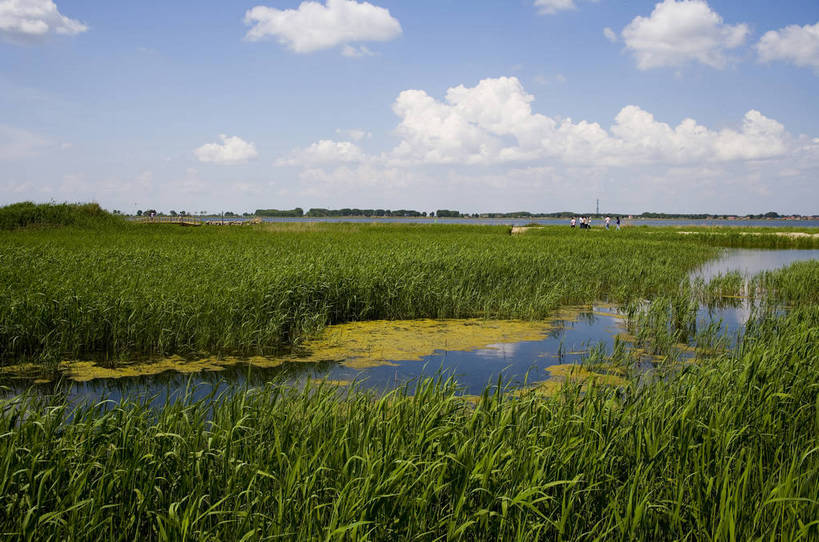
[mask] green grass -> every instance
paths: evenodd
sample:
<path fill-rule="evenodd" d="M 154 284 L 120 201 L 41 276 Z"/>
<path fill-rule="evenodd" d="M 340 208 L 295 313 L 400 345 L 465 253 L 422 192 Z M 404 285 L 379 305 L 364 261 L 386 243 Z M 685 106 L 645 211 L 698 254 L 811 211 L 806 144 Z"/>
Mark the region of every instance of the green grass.
<path fill-rule="evenodd" d="M 306 224 L 221 228 L 117 224 L 26 228 L 0 231 L 0 362 L 34 361 L 45 364 L 71 358 L 125 359 L 166 354 L 276 354 L 332 323 L 354 320 L 433 317 L 542 318 L 561 305 L 608 300 L 627 307 L 639 341 L 666 355 L 682 342 L 716 342 L 716 331 L 693 326 L 701 302 L 720 304 L 729 296 L 749 296 L 761 306 L 737 346 L 687 364 L 662 366 L 650 376 L 632 374 L 623 388 L 566 384 L 555 398 L 487 391 L 474 403 L 460 395 L 453 381 L 431 380 L 384 395 L 312 385 L 297 390 L 275 382 L 258 389 L 233 389 L 221 396 L 151 406 L 147 400 L 72 406 L 65 397 L 25 394 L 0 401 L 0 537 L 19 540 L 457 540 L 818 540 L 819 529 L 819 262 L 800 263 L 750 280 L 730 273 L 708 283 L 687 283 L 688 272 L 734 242 L 765 244 L 801 241 L 773 235 L 745 236 L 707 231 L 685 236 L 673 229 L 631 228 L 618 233 L 551 227 L 511 236 L 507 227 L 414 225 Z M 608 360 L 601 349 L 594 350 L 589 363 L 628 369 L 622 342 Z"/>
<path fill-rule="evenodd" d="M 814 304 L 754 325 L 740 348 L 662 379 L 618 389 L 591 387 L 584 393 L 568 384 L 554 400 L 530 394 L 520 399 L 486 392 L 475 406 L 457 395 L 450 382 L 426 381 L 411 397 L 403 389 L 380 397 L 356 390 L 343 395 L 331 388 L 288 389 L 274 384 L 213 400 L 178 402 L 156 409 L 134 402 L 71 409 L 63 402 L 28 396 L 4 402 L 0 426 L 0 533 L 21 540 L 130 540 L 134 539 L 191 540 L 289 539 L 362 540 L 816 540 L 819 535 L 819 381 L 819 311 Z"/>
<path fill-rule="evenodd" d="M 538 319 L 562 305 L 607 300 L 615 302 L 651 297 L 674 289 L 688 271 L 715 255 L 718 249 L 678 236 L 663 240 L 650 232 L 589 234 L 556 227 L 524 235 L 509 235 L 508 227 L 411 225 L 298 224 L 290 226 L 223 228 L 136 225 L 106 230 L 74 228 L 0 233 L 0 363 L 20 361 L 51 362 L 67 359 L 100 359 L 112 361 L 143 356 L 216 354 L 273 355 L 330 324 L 355 320 L 472 317 Z"/>
<path fill-rule="evenodd" d="M 96 203 L 74 204 L 62 203 L 37 204 L 30 202 L 23 202 L 0 207 L 0 230 L 13 230 L 21 228 L 67 226 L 78 226 L 88 228 L 110 228 L 120 225 L 124 225 L 124 218 L 113 215 L 104 210 Z"/>

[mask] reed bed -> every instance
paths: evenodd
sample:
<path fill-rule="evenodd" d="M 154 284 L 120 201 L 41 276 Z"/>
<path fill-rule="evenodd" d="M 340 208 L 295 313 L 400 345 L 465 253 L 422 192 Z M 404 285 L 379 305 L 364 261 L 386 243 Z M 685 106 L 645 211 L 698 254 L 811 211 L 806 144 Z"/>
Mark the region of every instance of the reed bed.
<path fill-rule="evenodd" d="M 67 359 L 95 359 L 110 362 L 141 357 L 178 355 L 272 355 L 292 346 L 330 324 L 359 320 L 470 317 L 541 319 L 560 306 L 602 300 L 617 302 L 652 297 L 675 288 L 688 271 L 717 254 L 717 248 L 678 236 L 664 240 L 648 233 L 594 234 L 553 227 L 535 235 L 510 235 L 507 227 L 470 226 L 325 224 L 311 227 L 182 228 L 178 226 L 138 225 L 101 230 L 78 228 L 0 232 L 0 363 L 27 361 L 47 364 Z"/>
<path fill-rule="evenodd" d="M 0 533 L 19 540 L 247 540 L 251 539 L 398 540 L 816 540 L 819 535 L 819 308 L 812 304 L 754 322 L 738 349 L 688 367 L 670 377 L 614 388 L 566 384 L 555 398 L 487 391 L 474 404 L 459 396 L 452 381 L 426 380 L 409 395 L 406 388 L 379 397 L 355 388 L 346 393 L 325 385 L 294 389 L 275 384 L 200 401 L 182 400 L 155 410 L 140 401 L 72 408 L 58 398 L 20 396 L 0 404 Z"/>

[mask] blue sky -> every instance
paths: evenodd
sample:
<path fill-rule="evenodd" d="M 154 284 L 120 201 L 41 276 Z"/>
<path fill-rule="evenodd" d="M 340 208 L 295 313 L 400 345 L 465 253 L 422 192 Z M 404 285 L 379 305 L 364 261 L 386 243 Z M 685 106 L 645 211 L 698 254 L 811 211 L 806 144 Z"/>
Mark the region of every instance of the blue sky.
<path fill-rule="evenodd" d="M 114 2 L 53 0 L 0 0 L 0 204 L 21 200 L 98 201 L 109 209 L 243 210 L 300 207 L 458 208 L 463 211 L 590 210 L 598 197 L 602 208 L 618 212 L 819 212 L 819 3 L 812 1 L 636 1 L 590 0 L 436 1 L 344 0 L 252 2 Z"/>

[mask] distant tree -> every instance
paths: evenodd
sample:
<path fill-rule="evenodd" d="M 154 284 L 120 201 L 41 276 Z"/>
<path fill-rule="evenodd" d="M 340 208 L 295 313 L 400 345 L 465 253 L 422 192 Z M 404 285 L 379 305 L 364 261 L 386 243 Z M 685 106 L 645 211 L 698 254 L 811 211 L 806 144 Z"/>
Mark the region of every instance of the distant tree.
<path fill-rule="evenodd" d="M 293 209 L 289 210 L 269 209 L 256 209 L 255 214 L 256 216 L 271 217 L 302 217 L 304 214 L 303 209 L 297 207 Z"/>
<path fill-rule="evenodd" d="M 178 215 L 176 211 L 171 209 L 169 213 L 171 217 L 177 217 Z"/>
<path fill-rule="evenodd" d="M 441 217 L 452 217 L 457 218 L 461 216 L 461 214 L 459 211 L 443 209 L 440 209 L 436 211 L 436 216 Z"/>
<path fill-rule="evenodd" d="M 143 214 L 143 211 L 141 210 L 137 210 L 136 212 L 136 216 L 140 216 L 140 218 Z"/>

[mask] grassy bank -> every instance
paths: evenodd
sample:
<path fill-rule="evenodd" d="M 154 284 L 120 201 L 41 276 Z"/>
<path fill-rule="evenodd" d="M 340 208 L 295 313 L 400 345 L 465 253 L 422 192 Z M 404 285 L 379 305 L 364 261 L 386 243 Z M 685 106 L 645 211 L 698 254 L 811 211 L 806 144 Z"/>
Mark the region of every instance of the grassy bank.
<path fill-rule="evenodd" d="M 73 228 L 0 232 L 0 362 L 20 361 L 53 362 L 64 359 L 118 359 L 175 354 L 270 355 L 296 343 L 330 323 L 377 319 L 484 317 L 493 318 L 541 318 L 559 306 L 607 299 L 616 303 L 673 290 L 689 270 L 717 254 L 717 248 L 679 235 L 658 236 L 651 232 L 581 232 L 556 227 L 530 234 L 511 236 L 507 227 L 433 225 L 281 224 L 273 226 L 230 228 L 183 228 L 176 226 L 133 225 L 104 230 Z"/>
<path fill-rule="evenodd" d="M 651 383 L 618 388 L 565 386 L 554 400 L 531 394 L 519 398 L 485 394 L 476 406 L 455 395 L 452 385 L 430 381 L 411 397 L 400 390 L 380 398 L 355 390 L 343 395 L 330 388 L 295 390 L 272 385 L 222 399 L 174 403 L 157 410 L 135 403 L 74 409 L 42 398 L 19 397 L 3 404 L 0 430 L 0 533 L 21 540 L 239 539 L 413 540 L 420 539 L 520 540 L 743 540 L 756 539 L 815 540 L 819 534 L 819 439 L 819 311 L 814 304 L 754 325 L 740 348 Z"/>

